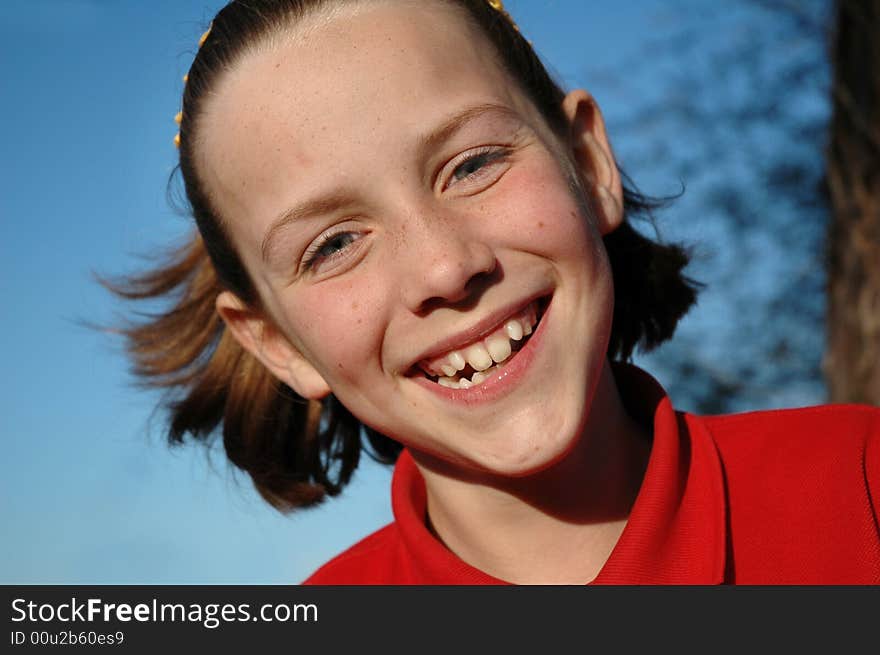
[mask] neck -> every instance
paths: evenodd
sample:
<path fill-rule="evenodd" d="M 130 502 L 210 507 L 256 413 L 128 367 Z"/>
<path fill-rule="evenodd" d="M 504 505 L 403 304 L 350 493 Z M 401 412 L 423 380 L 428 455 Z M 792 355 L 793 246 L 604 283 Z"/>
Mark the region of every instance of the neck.
<path fill-rule="evenodd" d="M 561 461 L 538 473 L 521 478 L 478 476 L 465 479 L 447 475 L 429 457 L 419 453 L 412 453 L 426 483 L 430 529 L 451 550 L 468 563 L 495 577 L 518 584 L 581 584 L 591 581 L 600 571 L 621 534 L 643 478 L 650 447 L 643 429 L 628 416 L 620 399 L 610 368 L 606 362 L 591 405 L 602 411 L 591 411 L 583 431 L 570 451 Z"/>

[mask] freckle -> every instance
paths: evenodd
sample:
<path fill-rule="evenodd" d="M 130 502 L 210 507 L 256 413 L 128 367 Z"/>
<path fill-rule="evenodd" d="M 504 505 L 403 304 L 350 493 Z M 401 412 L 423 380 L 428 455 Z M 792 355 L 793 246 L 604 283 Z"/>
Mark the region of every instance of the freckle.
<path fill-rule="evenodd" d="M 538 228 L 540 229 L 544 228 L 545 225 L 543 221 L 539 221 L 538 224 Z"/>
<path fill-rule="evenodd" d="M 353 301 L 351 307 L 352 310 L 354 311 L 358 309 L 359 307 L 359 305 L 357 301 Z"/>

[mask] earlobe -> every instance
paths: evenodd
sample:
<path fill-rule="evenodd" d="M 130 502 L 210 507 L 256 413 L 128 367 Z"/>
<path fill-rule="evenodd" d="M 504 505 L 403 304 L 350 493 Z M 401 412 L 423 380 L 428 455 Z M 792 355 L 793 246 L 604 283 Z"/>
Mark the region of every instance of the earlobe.
<path fill-rule="evenodd" d="M 252 309 L 231 292 L 225 291 L 219 294 L 215 303 L 216 310 L 234 337 L 243 348 L 257 359 L 276 377 L 306 399 L 318 400 L 330 394 L 330 389 L 323 377 L 275 325 L 263 313 Z"/>
<path fill-rule="evenodd" d="M 599 231 L 604 235 L 616 229 L 623 222 L 623 195 L 621 178 L 607 136 L 603 119 L 596 103 L 590 94 L 583 90 L 576 90 L 569 93 L 563 101 L 563 110 L 568 119 L 570 128 L 570 145 L 577 168 L 588 191 L 594 199 Z"/>

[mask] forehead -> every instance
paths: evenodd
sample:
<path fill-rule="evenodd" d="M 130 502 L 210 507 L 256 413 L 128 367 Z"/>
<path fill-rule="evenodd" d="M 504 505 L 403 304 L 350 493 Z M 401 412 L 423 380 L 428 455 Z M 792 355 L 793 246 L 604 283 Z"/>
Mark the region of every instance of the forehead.
<path fill-rule="evenodd" d="M 311 184 L 317 171 L 323 176 L 346 173 L 345 158 L 375 157 L 401 147 L 460 108 L 479 103 L 527 105 L 497 61 L 492 45 L 459 9 L 447 3 L 381 0 L 346 4 L 331 11 L 317 13 L 246 56 L 224 75 L 208 104 L 202 124 L 200 169 L 221 210 L 252 213 L 298 184 Z"/>

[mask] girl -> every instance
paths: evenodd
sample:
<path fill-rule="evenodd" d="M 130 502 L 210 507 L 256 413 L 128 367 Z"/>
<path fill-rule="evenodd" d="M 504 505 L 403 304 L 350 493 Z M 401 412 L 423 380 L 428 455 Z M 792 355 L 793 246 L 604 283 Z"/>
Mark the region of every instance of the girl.
<path fill-rule="evenodd" d="M 391 499 L 396 520 L 320 568 L 307 582 L 355 584 L 560 583 L 879 583 L 880 555 L 876 500 L 880 494 L 880 412 L 866 407 L 833 407 L 706 418 L 676 412 L 656 381 L 625 362 L 637 345 L 648 349 L 667 339 L 695 299 L 695 285 L 681 274 L 688 258 L 680 248 L 653 243 L 632 230 L 627 217 L 648 205 L 623 187 L 599 108 L 586 90 L 560 91 L 498 0 L 237 0 L 218 12 L 186 77 L 178 143 L 181 171 L 198 232 L 168 265 L 133 279 L 120 292 L 135 299 L 174 298 L 168 312 L 127 331 L 138 374 L 179 394 L 171 404 L 171 439 L 206 438 L 220 425 L 229 459 L 250 474 L 262 496 L 281 510 L 293 510 L 338 493 L 354 472 L 364 440 L 376 456 L 395 465 Z"/>

